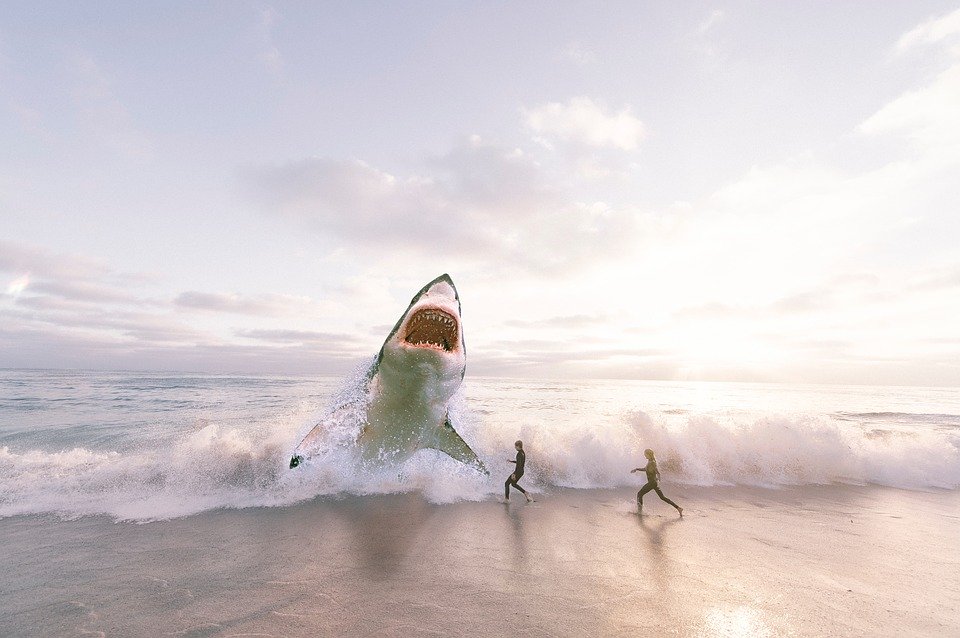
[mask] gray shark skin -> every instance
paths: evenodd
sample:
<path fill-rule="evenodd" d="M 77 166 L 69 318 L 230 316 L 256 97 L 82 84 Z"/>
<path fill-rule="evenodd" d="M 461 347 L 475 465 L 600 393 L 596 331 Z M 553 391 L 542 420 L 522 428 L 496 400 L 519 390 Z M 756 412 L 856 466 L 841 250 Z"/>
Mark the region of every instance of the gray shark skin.
<path fill-rule="evenodd" d="M 363 458 L 368 461 L 401 462 L 420 449 L 436 449 L 459 461 L 487 472 L 477 455 L 456 431 L 449 419 L 448 405 L 461 384 L 465 374 L 466 353 L 462 326 L 460 300 L 452 279 L 445 273 L 425 285 L 415 296 L 386 339 L 366 375 L 366 417 L 357 442 Z M 310 431 L 296 448 L 290 462 L 290 468 L 296 468 L 319 443 L 325 430 L 325 422 L 321 422 Z"/>

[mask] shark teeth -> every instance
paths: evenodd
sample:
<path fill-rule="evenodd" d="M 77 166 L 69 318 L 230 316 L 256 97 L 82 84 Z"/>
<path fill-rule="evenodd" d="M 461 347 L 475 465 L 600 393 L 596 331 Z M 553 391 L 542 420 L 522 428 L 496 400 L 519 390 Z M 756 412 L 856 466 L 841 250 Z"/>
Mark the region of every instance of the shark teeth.
<path fill-rule="evenodd" d="M 417 347 L 451 351 L 459 341 L 458 336 L 459 325 L 457 319 L 445 311 L 435 308 L 422 308 L 414 313 L 407 324 L 404 340 L 407 344 Z"/>

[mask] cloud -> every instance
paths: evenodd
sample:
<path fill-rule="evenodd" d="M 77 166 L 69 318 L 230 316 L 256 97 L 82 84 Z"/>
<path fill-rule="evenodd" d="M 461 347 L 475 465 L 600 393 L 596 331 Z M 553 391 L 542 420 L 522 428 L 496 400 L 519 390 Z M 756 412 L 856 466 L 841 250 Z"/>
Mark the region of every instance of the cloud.
<path fill-rule="evenodd" d="M 260 11 L 257 26 L 257 33 L 260 49 L 257 56 L 260 63 L 274 76 L 282 76 L 284 64 L 283 57 L 275 41 L 274 30 L 280 15 L 274 7 L 268 6 Z"/>
<path fill-rule="evenodd" d="M 676 366 L 669 361 L 669 353 L 661 349 L 645 348 L 611 348 L 577 349 L 557 345 L 553 342 L 538 342 L 518 341 L 514 342 L 498 342 L 473 355 L 468 364 L 471 374 L 488 375 L 512 375 L 542 377 L 569 377 L 596 376 L 610 378 L 635 378 L 649 375 L 655 378 L 672 377 Z"/>
<path fill-rule="evenodd" d="M 960 287 L 960 264 L 955 264 L 950 267 L 936 269 L 932 272 L 924 273 L 916 282 L 911 282 L 910 289 L 940 291 Z"/>
<path fill-rule="evenodd" d="M 0 272 L 11 273 L 15 278 L 8 284 L 7 291 L 9 296 L 15 299 L 18 306 L 44 310 L 78 310 L 84 307 L 111 305 L 143 306 L 157 303 L 137 293 L 138 288 L 152 283 L 152 278 L 141 274 L 115 272 L 102 261 L 78 255 L 56 254 L 36 246 L 0 241 Z"/>
<path fill-rule="evenodd" d="M 56 254 L 37 246 L 0 240 L 0 272 L 17 273 L 30 273 L 36 277 L 69 278 L 73 279 L 99 277 L 106 275 L 111 270 L 102 261 L 81 256 Z"/>
<path fill-rule="evenodd" d="M 159 331 L 147 340 L 125 340 L 102 334 L 0 325 L 0 361 L 4 366 L 96 369 L 193 371 L 219 373 L 302 374 L 342 374 L 354 370 L 363 361 L 354 353 L 341 350 L 332 351 L 310 346 L 275 346 L 209 342 L 187 343 L 167 340 Z M 146 329 L 140 337 L 151 336 Z"/>
<path fill-rule="evenodd" d="M 550 328 L 573 329 L 585 328 L 602 324 L 606 322 L 607 318 L 601 316 L 587 315 L 572 315 L 551 317 L 539 320 L 509 320 L 504 322 L 505 326 L 517 328 L 529 328 L 538 329 Z"/>
<path fill-rule="evenodd" d="M 605 147 L 629 151 L 636 150 L 644 134 L 644 124 L 633 115 L 630 108 L 626 107 L 615 113 L 608 113 L 604 106 L 587 97 L 572 97 L 567 103 L 553 102 L 522 110 L 525 126 L 539 138 L 549 142 L 556 141 L 600 148 Z"/>
<path fill-rule="evenodd" d="M 939 17 L 932 17 L 904 34 L 896 44 L 896 50 L 901 53 L 922 45 L 938 44 L 953 37 L 960 35 L 960 8 L 950 13 Z"/>
<path fill-rule="evenodd" d="M 796 315 L 828 310 L 844 303 L 868 304 L 875 294 L 872 288 L 863 289 L 835 281 L 824 286 L 787 295 L 767 303 L 750 305 L 736 305 L 713 301 L 693 306 L 684 307 L 674 312 L 673 317 L 678 320 L 710 321 L 730 319 L 745 321 L 768 318 L 781 319 L 787 315 Z"/>
<path fill-rule="evenodd" d="M 394 255 L 405 250 L 436 259 L 453 257 L 494 269 L 517 268 L 541 272 L 563 271 L 586 260 L 612 255 L 637 236 L 637 215 L 632 211 L 613 208 L 601 202 L 579 202 L 552 184 L 539 163 L 519 149 L 487 144 L 476 136 L 446 154 L 427 160 L 428 173 L 400 178 L 358 160 L 305 159 L 284 165 L 248 169 L 241 174 L 254 201 L 264 210 L 291 218 L 329 239 L 349 242 L 353 250 L 381 251 L 387 249 Z"/>
<path fill-rule="evenodd" d="M 445 199 L 457 206 L 481 211 L 492 217 L 512 217 L 532 215 L 542 208 L 562 205 L 561 194 L 548 183 L 540 165 L 531 157 L 518 148 L 511 148 L 486 143 L 477 135 L 471 137 L 468 143 L 459 145 L 446 154 L 429 160 L 429 165 L 438 172 L 430 178 L 445 195 Z"/>
<path fill-rule="evenodd" d="M 955 117 L 960 105 L 960 8 L 944 16 L 929 19 L 903 35 L 897 43 L 896 50 L 903 53 L 925 45 L 932 48 L 934 54 L 947 65 L 932 81 L 922 87 L 906 93 L 887 104 L 857 127 L 860 133 L 875 137 L 885 135 L 898 136 L 911 142 L 915 150 L 926 153 L 930 161 L 956 164 L 956 149 L 960 141 L 960 118 Z"/>
<path fill-rule="evenodd" d="M 89 337 L 95 334 L 119 343 L 126 338 L 137 340 L 155 342 L 195 343 L 209 340 L 211 335 L 174 319 L 164 314 L 148 313 L 84 306 L 32 304 L 19 304 L 41 312 L 25 312 L 14 309 L 0 309 L 0 314 L 9 326 L 27 331 L 41 327 L 52 334 L 68 334 L 72 333 Z M 42 300 L 47 298 L 33 298 Z"/>
<path fill-rule="evenodd" d="M 10 296 L 17 297 L 29 286 L 30 280 L 29 274 L 25 274 L 14 279 L 9 282 L 6 289 L 6 294 Z"/>
<path fill-rule="evenodd" d="M 859 132 L 873 136 L 891 134 L 901 136 L 912 142 L 916 148 L 926 151 L 937 149 L 944 151 L 950 160 L 956 159 L 956 149 L 960 141 L 960 119 L 956 116 L 960 105 L 960 64 L 955 64 L 939 74 L 933 82 L 919 89 L 907 93 L 887 104 L 859 126 Z"/>
<path fill-rule="evenodd" d="M 71 281 L 40 281 L 30 287 L 31 292 L 40 293 L 74 301 L 92 303 L 110 303 L 141 304 L 146 302 L 137 296 L 121 288 L 115 286 L 83 281 Z"/>
<path fill-rule="evenodd" d="M 590 47 L 579 41 L 574 41 L 567 44 L 562 50 L 560 54 L 561 58 L 571 62 L 577 66 L 584 67 L 595 64 L 599 58 L 595 51 Z"/>
<path fill-rule="evenodd" d="M 340 160 L 311 158 L 282 165 L 247 171 L 244 176 L 250 184 L 254 195 L 264 207 L 284 215 L 304 221 L 320 230 L 363 242 L 389 242 L 418 243 L 420 236 L 433 235 L 440 242 L 452 240 L 459 228 L 447 222 L 450 203 L 440 188 L 428 180 L 417 178 L 400 179 L 359 160 Z"/>
<path fill-rule="evenodd" d="M 45 273 L 16 298 L 0 296 L 0 366 L 34 366 L 141 369 L 150 368 L 181 370 L 332 373 L 347 370 L 378 343 L 362 343 L 344 333 L 297 330 L 303 325 L 330 311 L 304 296 L 277 294 L 240 294 L 187 292 L 143 297 L 143 285 L 155 285 L 152 281 L 115 272 L 100 264 L 84 271 L 97 276 L 50 278 L 47 273 L 63 274 L 64 266 L 97 263 L 80 257 L 51 254 L 19 247 L 17 251 L 6 251 L 7 265 L 27 265 Z M 130 289 L 119 296 L 109 281 L 130 280 Z M 224 315 L 234 315 L 241 325 L 228 327 Z M 349 317 L 339 322 L 349 328 L 353 322 Z"/>
<path fill-rule="evenodd" d="M 310 321 L 324 310 L 309 297 L 274 293 L 251 294 L 187 291 L 176 294 L 144 294 L 157 283 L 150 277 L 115 271 L 101 261 L 78 255 L 58 254 L 34 246 L 0 241 L 0 273 L 10 273 L 9 294 L 0 294 L 0 366 L 112 368 L 135 369 L 153 368 L 181 370 L 307 372 L 342 371 L 365 353 L 358 340 L 343 334 L 295 330 L 297 323 Z M 221 314 L 238 315 L 244 326 L 225 331 Z M 257 341 L 254 345 L 236 342 L 235 337 Z M 271 317 L 269 327 L 262 325 L 264 317 Z M 276 327 L 278 317 L 288 323 Z"/>
<path fill-rule="evenodd" d="M 697 33 L 702 36 L 704 35 L 719 23 L 724 18 L 724 12 L 719 9 L 713 9 L 708 15 L 698 26 Z"/>
<path fill-rule="evenodd" d="M 235 293 L 209 293 L 194 291 L 187 291 L 177 295 L 173 302 L 175 306 L 185 309 L 245 315 L 268 316 L 278 316 L 301 312 L 313 303 L 309 297 L 279 294 L 243 295 Z"/>
<path fill-rule="evenodd" d="M 360 340 L 351 335 L 312 331 L 277 329 L 255 329 L 251 330 L 240 330 L 235 333 L 244 338 L 273 343 L 290 344 L 309 344 L 341 347 L 345 344 L 357 344 Z"/>

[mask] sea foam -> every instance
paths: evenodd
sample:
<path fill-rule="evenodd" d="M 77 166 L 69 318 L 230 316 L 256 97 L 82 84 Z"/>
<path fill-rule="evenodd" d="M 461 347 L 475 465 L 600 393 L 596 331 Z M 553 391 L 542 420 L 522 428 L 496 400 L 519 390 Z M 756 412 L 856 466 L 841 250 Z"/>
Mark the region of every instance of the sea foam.
<path fill-rule="evenodd" d="M 0 446 L 0 517 L 49 512 L 68 518 L 103 514 L 119 520 L 150 521 L 190 515 L 210 509 L 284 506 L 318 497 L 419 492 L 435 503 L 491 499 L 501 492 L 514 439 L 523 438 L 529 461 L 524 484 L 538 492 L 552 487 L 608 488 L 639 484 L 643 478 L 629 470 L 644 463 L 643 449 L 655 449 L 665 484 L 779 486 L 836 483 L 874 484 L 909 489 L 957 489 L 960 485 L 960 429 L 953 414 L 937 414 L 933 420 L 904 413 L 893 419 L 888 413 L 788 414 L 765 412 L 718 415 L 665 407 L 647 412 L 625 407 L 600 421 L 524 418 L 520 425 L 507 408 L 474 407 L 460 395 L 454 403 L 452 419 L 492 473 L 484 475 L 437 452 L 424 449 L 398 465 L 363 463 L 352 444 L 362 424 L 363 384 L 358 374 L 335 396 L 330 409 L 308 415 L 295 413 L 250 423 L 210 418 L 163 441 L 151 439 L 120 449 L 96 449 L 81 444 L 58 449 L 54 440 L 40 448 Z M 320 420 L 326 423 L 330 434 L 322 446 L 296 470 L 288 469 L 290 454 L 304 433 Z"/>

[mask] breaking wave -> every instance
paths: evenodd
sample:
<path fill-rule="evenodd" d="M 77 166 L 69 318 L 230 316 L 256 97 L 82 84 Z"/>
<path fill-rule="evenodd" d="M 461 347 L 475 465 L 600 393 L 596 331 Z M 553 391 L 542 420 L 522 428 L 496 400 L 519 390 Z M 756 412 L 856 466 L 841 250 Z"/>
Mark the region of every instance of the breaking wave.
<path fill-rule="evenodd" d="M 531 432 L 533 440 L 546 456 L 544 474 L 554 484 L 575 487 L 611 487 L 626 484 L 619 471 L 632 463 L 643 464 L 642 449 L 654 448 L 663 477 L 679 483 L 703 486 L 728 485 L 776 486 L 835 483 L 873 484 L 910 489 L 954 489 L 960 487 L 960 431 L 885 429 L 873 427 L 854 427 L 828 418 L 807 416 L 766 416 L 744 420 L 720 419 L 708 416 L 689 416 L 679 423 L 668 423 L 640 411 L 627 415 L 619 431 Z"/>
<path fill-rule="evenodd" d="M 0 517 L 51 512 L 66 518 L 103 514 L 119 520 L 148 521 L 185 516 L 212 509 L 283 506 L 315 498 L 418 491 L 434 503 L 490 499 L 501 493 L 514 438 L 524 439 L 529 467 L 523 483 L 537 492 L 556 486 L 579 488 L 608 488 L 638 484 L 640 479 L 628 471 L 643 463 L 643 448 L 654 448 L 665 481 L 698 486 L 747 485 L 770 487 L 841 482 L 913 489 L 957 489 L 960 485 L 960 429 L 940 418 L 936 427 L 902 427 L 881 413 L 816 416 L 766 415 L 719 417 L 672 409 L 656 413 L 627 411 L 602 424 L 560 423 L 547 419 L 515 425 L 496 409 L 484 405 L 473 410 L 461 397 L 452 414 L 464 437 L 491 470 L 488 477 L 432 450 L 421 451 L 400 465 L 376 468 L 362 463 L 351 443 L 363 413 L 349 412 L 332 427 L 325 449 L 294 471 L 288 469 L 290 454 L 302 435 L 323 415 L 296 415 L 250 424 L 206 422 L 161 443 L 144 441 L 141 448 L 102 451 L 79 445 L 61 450 L 0 448 Z M 360 384 L 357 379 L 334 403 L 357 401 Z"/>

